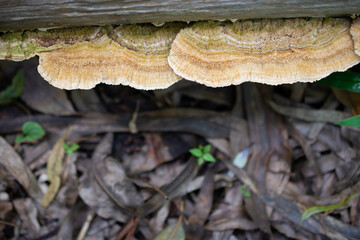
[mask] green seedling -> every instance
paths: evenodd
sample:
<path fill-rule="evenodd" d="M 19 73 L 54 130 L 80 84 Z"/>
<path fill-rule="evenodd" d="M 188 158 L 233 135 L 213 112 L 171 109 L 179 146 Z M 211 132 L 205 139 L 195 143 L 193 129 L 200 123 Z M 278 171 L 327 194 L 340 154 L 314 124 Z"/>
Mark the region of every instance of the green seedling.
<path fill-rule="evenodd" d="M 77 144 L 67 145 L 69 144 L 64 143 L 63 146 L 67 154 L 68 154 L 72 156 L 73 156 L 74 152 L 78 149 L 79 149 L 79 145 Z"/>
<path fill-rule="evenodd" d="M 0 93 L 0 105 L 5 105 L 10 103 L 15 99 L 19 97 L 22 92 L 24 88 L 24 74 L 23 70 L 19 70 L 13 79 L 11 85 L 1 92 Z"/>
<path fill-rule="evenodd" d="M 251 197 L 251 193 L 246 191 L 247 186 L 246 185 L 242 185 L 241 188 L 241 192 L 244 197 Z"/>
<path fill-rule="evenodd" d="M 27 121 L 29 122 L 24 123 L 22 127 L 22 130 L 24 135 L 18 136 L 15 138 L 15 142 L 16 144 L 24 142 L 33 142 L 41 138 L 45 135 L 45 132 L 41 125 L 37 123 L 32 121 Z"/>
<path fill-rule="evenodd" d="M 350 200 L 360 196 L 360 192 L 349 197 L 344 201 L 340 203 L 322 206 L 314 206 L 307 209 L 306 209 L 302 215 L 299 225 L 301 225 L 303 221 L 307 219 L 313 215 L 319 213 L 325 212 L 329 212 L 337 209 L 347 204 Z"/>
<path fill-rule="evenodd" d="M 198 165 L 202 165 L 205 161 L 210 162 L 215 162 L 216 160 L 213 156 L 213 155 L 209 153 L 211 149 L 211 145 L 207 145 L 204 147 L 201 145 L 198 146 L 200 147 L 191 149 L 188 151 L 194 156 L 198 158 Z"/>

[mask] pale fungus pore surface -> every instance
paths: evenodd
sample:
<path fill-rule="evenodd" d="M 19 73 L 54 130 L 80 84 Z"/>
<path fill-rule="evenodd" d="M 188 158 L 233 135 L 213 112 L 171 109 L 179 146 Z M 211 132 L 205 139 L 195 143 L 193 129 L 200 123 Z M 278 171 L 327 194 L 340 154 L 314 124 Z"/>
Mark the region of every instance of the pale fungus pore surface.
<path fill-rule="evenodd" d="M 360 62 L 360 58 L 355 52 L 353 39 L 350 32 L 351 20 L 344 18 L 315 18 L 311 19 L 298 18 L 294 19 L 269 19 L 243 20 L 232 23 L 206 22 L 200 22 L 181 30 L 174 41 L 170 52 L 169 61 L 170 65 L 177 74 L 187 79 L 213 87 L 227 86 L 233 84 L 239 84 L 246 81 L 266 83 L 272 85 L 297 82 L 309 82 L 318 80 L 336 71 L 343 71 Z"/>
<path fill-rule="evenodd" d="M 89 89 L 100 83 L 126 85 L 145 90 L 166 88 L 183 78 L 214 87 L 226 86 L 247 81 L 276 84 L 299 82 L 309 82 L 318 80 L 336 71 L 343 71 L 360 62 L 360 19 L 336 18 L 295 18 L 293 19 L 264 19 L 217 22 L 213 21 L 196 22 L 189 25 L 180 22 L 166 23 L 158 27 L 151 24 L 138 24 L 98 27 L 77 27 L 57 29 L 12 32 L 0 34 L 0 59 L 21 61 L 39 54 L 39 73 L 51 84 L 57 87 L 67 89 Z"/>

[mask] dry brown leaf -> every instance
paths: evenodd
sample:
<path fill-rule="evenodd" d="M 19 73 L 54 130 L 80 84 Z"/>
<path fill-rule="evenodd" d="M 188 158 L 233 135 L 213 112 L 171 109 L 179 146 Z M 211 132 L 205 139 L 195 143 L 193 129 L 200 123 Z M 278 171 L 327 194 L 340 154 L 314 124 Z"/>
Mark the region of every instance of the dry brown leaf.
<path fill-rule="evenodd" d="M 273 227 L 278 231 L 286 236 L 286 237 L 301 240 L 315 239 L 315 235 L 305 230 L 299 228 L 294 224 L 292 224 L 285 218 L 277 212 L 273 212 L 271 215 L 272 228 Z"/>
<path fill-rule="evenodd" d="M 360 113 L 360 94 L 356 92 L 348 91 L 340 89 L 334 88 L 332 88 L 333 92 L 336 97 L 341 103 L 347 107 L 351 108 L 352 110 L 353 115 L 359 115 Z"/>
<path fill-rule="evenodd" d="M 268 101 L 269 105 L 277 112 L 282 115 L 289 117 L 295 118 L 306 121 L 313 122 L 319 122 L 336 123 L 341 121 L 352 116 L 348 113 L 334 110 L 315 110 L 302 108 L 288 107 L 283 106 L 276 103 L 272 101 Z"/>
<path fill-rule="evenodd" d="M 168 203 L 166 204 L 165 204 L 156 212 L 155 217 L 153 217 L 150 221 L 150 225 L 152 230 L 155 234 L 159 233 L 164 229 L 164 225 L 168 217 L 170 209 L 170 204 Z"/>
<path fill-rule="evenodd" d="M 250 230 L 258 229 L 258 226 L 252 221 L 245 218 L 223 219 L 225 218 L 214 221 L 213 221 L 205 226 L 206 231 L 207 230 L 214 231 L 222 231 L 231 229 Z"/>
<path fill-rule="evenodd" d="M 327 173 L 331 171 L 335 170 L 336 167 L 342 163 L 341 159 L 333 153 L 329 154 L 323 155 L 316 161 L 320 171 L 323 174 Z M 312 162 L 308 159 L 305 164 L 301 170 L 302 174 L 306 177 L 314 177 L 316 174 L 316 167 L 314 167 Z"/>
<path fill-rule="evenodd" d="M 93 159 L 94 163 L 94 168 L 92 169 L 95 175 L 98 182 L 103 188 L 106 193 L 111 196 L 112 199 L 116 199 L 116 202 L 122 204 L 119 206 L 134 209 L 140 206 L 143 202 L 142 198 L 133 184 L 129 179 L 126 174 L 126 172 L 121 163 L 115 159 L 111 157 L 107 157 L 103 159 Z"/>
<path fill-rule="evenodd" d="M 80 184 L 78 188 L 79 190 L 79 194 L 82 200 L 101 217 L 107 219 L 111 218 L 116 220 L 120 222 L 126 222 L 128 215 L 120 209 L 118 205 L 116 205 L 112 199 L 105 193 L 103 189 L 96 180 L 91 171 L 85 173 L 80 180 Z"/>
<path fill-rule="evenodd" d="M 5 218 L 6 219 L 9 214 L 11 214 L 11 210 L 13 210 L 13 204 L 11 202 L 5 201 L 2 198 L 0 202 L 0 220 L 1 218 L 3 222 Z M 3 237 L 3 233 L 4 229 L 6 226 L 6 224 L 0 224 L 0 238 Z"/>
<path fill-rule="evenodd" d="M 11 175 L 23 186 L 25 190 L 32 198 L 38 202 L 40 202 L 43 197 L 43 194 L 37 182 L 35 177 L 29 168 L 11 146 L 0 136 L 0 164 L 4 166 Z"/>
<path fill-rule="evenodd" d="M 129 174 L 133 175 L 152 170 L 159 165 L 173 160 L 183 154 L 187 153 L 190 148 L 189 144 L 185 142 L 182 138 L 175 134 L 144 134 L 145 138 L 146 144 L 140 147 L 140 149 L 134 153 L 129 154 L 125 152 L 121 155 L 122 161 Z"/>
<path fill-rule="evenodd" d="M 61 175 L 61 179 L 62 183 L 61 187 L 58 192 L 56 196 L 56 201 L 63 206 L 68 206 L 66 207 L 71 208 L 75 203 L 78 197 L 78 185 L 77 168 L 75 164 L 75 162 L 78 158 L 78 152 L 76 152 L 72 155 L 66 154 L 65 158 L 64 156 L 63 169 Z"/>
<path fill-rule="evenodd" d="M 169 226 L 166 228 L 153 239 L 157 240 L 185 240 L 185 231 L 181 223 L 181 222 Z"/>
<path fill-rule="evenodd" d="M 52 202 L 61 186 L 61 180 L 59 176 L 54 176 L 51 181 L 46 193 L 41 203 L 42 206 L 44 207 L 48 207 L 48 205 Z"/>
<path fill-rule="evenodd" d="M 295 199 L 291 199 L 284 197 L 280 195 L 274 194 L 271 197 L 264 192 L 262 196 L 262 201 L 286 218 L 291 222 L 295 224 L 299 224 L 302 214 L 301 209 L 305 209 L 302 203 L 299 202 Z M 325 235 L 331 239 L 336 239 L 343 240 L 347 239 L 343 234 L 350 229 L 348 224 L 342 224 L 344 229 L 339 228 L 335 230 L 335 227 L 340 226 L 339 221 L 335 222 L 333 217 L 328 216 L 324 218 L 325 225 L 318 218 L 312 217 L 302 222 L 300 227 L 317 235 L 321 234 Z"/>
<path fill-rule="evenodd" d="M 216 231 L 212 232 L 212 239 L 215 240 L 221 240 L 225 239 L 234 240 L 238 240 L 238 234 L 236 238 L 234 234 L 233 235 L 233 230 L 226 230 L 224 231 Z"/>
<path fill-rule="evenodd" d="M 64 147 L 63 147 L 68 130 L 68 128 L 51 150 L 47 165 L 47 173 L 50 184 L 46 193 L 43 199 L 42 200 L 41 204 L 43 207 L 47 207 L 49 205 L 56 195 L 61 185 L 61 176 L 63 160 L 65 154 L 65 150 Z"/>
<path fill-rule="evenodd" d="M 308 134 L 308 138 L 312 140 L 315 140 L 318 135 L 324 127 L 326 123 L 322 123 L 316 122 L 314 123 L 313 123 L 310 130 Z M 322 109 L 329 109 L 333 110 L 337 108 L 339 104 L 339 103 L 335 98 L 333 95 L 330 95 L 325 102 L 322 107 Z"/>
<path fill-rule="evenodd" d="M 196 175 L 198 171 L 199 167 L 195 158 L 191 157 L 188 161 L 185 167 L 182 172 L 175 177 L 172 181 L 165 186 L 161 188 L 161 194 L 160 192 L 154 195 L 147 200 L 141 207 L 136 210 L 135 215 L 138 216 L 145 216 L 157 210 L 167 202 L 172 200 L 177 197 L 181 196 L 186 193 L 186 187 Z"/>
<path fill-rule="evenodd" d="M 338 126 L 329 125 L 328 123 L 320 133 L 317 138 L 319 142 L 323 143 L 328 147 L 330 148 L 332 152 L 341 158 L 345 161 L 349 161 L 355 157 L 356 155 L 356 149 L 350 146 L 349 142 L 345 141 L 341 136 L 340 129 Z"/>
<path fill-rule="evenodd" d="M 79 190 L 79 194 L 82 199 L 91 209 L 95 210 L 98 215 L 104 218 L 111 218 L 115 219 L 120 222 L 126 222 L 128 217 L 128 212 L 123 211 L 111 198 L 104 190 L 97 179 L 94 175 L 91 165 L 89 161 L 87 171 L 80 180 Z M 103 161 L 111 153 L 113 138 L 113 134 L 107 134 L 97 146 L 92 156 L 92 162 L 97 161 Z M 112 176 L 112 180 L 116 180 L 116 176 Z M 116 186 L 117 182 L 113 182 L 112 186 Z"/>
<path fill-rule="evenodd" d="M 360 198 L 356 198 L 350 203 L 351 205 L 350 215 L 352 224 L 353 225 L 357 227 L 360 228 Z"/>
<path fill-rule="evenodd" d="M 287 220 L 281 220 L 284 221 L 280 223 L 276 222 L 273 222 L 272 225 L 275 229 L 286 236 L 286 237 L 299 240 L 304 240 L 313 239 L 315 238 L 314 235 L 306 234 L 308 235 L 302 235 L 303 231 L 296 230 L 293 225 L 291 225 L 285 222 Z M 274 239 L 276 239 L 275 237 Z"/>
<path fill-rule="evenodd" d="M 208 224 L 205 227 L 205 229 L 213 231 L 224 231 L 232 229 L 252 230 L 258 228 L 255 223 L 251 221 L 245 211 L 245 207 L 243 203 L 243 197 L 241 187 L 243 186 L 239 183 L 235 183 L 231 188 L 227 190 L 226 194 L 223 200 L 210 215 Z"/>
<path fill-rule="evenodd" d="M 30 198 L 25 198 L 27 199 L 17 199 L 13 201 L 14 206 L 19 215 L 21 220 L 22 220 L 23 232 L 25 229 L 25 235 L 32 238 L 37 238 L 39 234 L 40 229 L 40 225 L 37 218 L 38 218 L 38 213 L 37 209 L 34 204 Z"/>
<path fill-rule="evenodd" d="M 224 138 L 207 138 L 206 141 L 213 147 L 223 153 L 229 157 L 231 157 L 231 151 L 230 144 L 228 140 Z M 231 130 L 230 133 L 231 135 Z M 244 137 L 246 136 L 241 136 Z"/>
<path fill-rule="evenodd" d="M 212 170 L 208 170 L 205 174 L 201 189 L 196 201 L 195 211 L 191 214 L 188 220 L 189 222 L 187 230 L 187 239 L 203 239 L 203 226 L 211 210 L 213 201 L 214 181 L 214 174 Z"/>

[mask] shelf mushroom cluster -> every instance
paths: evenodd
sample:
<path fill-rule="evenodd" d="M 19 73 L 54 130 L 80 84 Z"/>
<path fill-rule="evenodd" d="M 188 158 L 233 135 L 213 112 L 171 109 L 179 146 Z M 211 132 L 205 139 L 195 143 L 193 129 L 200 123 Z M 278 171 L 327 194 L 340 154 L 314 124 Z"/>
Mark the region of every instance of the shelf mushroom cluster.
<path fill-rule="evenodd" d="M 183 78 L 214 87 L 218 87 L 250 81 L 275 85 L 284 83 L 307 82 L 318 80 L 336 71 L 343 71 L 360 62 L 360 19 L 334 18 L 295 18 L 293 19 L 270 19 L 242 20 L 234 22 L 197 22 L 188 25 L 180 22 L 167 23 L 159 27 L 149 24 L 121 25 L 115 28 L 111 26 L 99 27 L 80 27 L 3 33 L 0 37 L 0 59 L 19 61 L 38 55 L 39 59 L 38 72 L 51 84 L 62 89 L 90 89 L 99 83 L 128 85 L 140 89 L 155 89 L 166 88 Z"/>

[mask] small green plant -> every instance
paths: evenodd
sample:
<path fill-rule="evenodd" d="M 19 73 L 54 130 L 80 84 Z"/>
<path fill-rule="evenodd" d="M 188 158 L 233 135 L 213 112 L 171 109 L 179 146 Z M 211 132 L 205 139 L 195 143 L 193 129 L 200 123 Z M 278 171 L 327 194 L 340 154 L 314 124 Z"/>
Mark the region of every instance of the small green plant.
<path fill-rule="evenodd" d="M 23 124 L 22 129 L 24 135 L 18 136 L 15 139 L 15 143 L 17 144 L 23 142 L 33 142 L 41 138 L 45 135 L 45 132 L 41 125 L 37 123 L 32 121 L 28 121 Z"/>
<path fill-rule="evenodd" d="M 77 144 L 67 145 L 69 144 L 64 143 L 63 146 L 67 154 L 71 155 L 72 156 L 74 152 L 78 149 L 79 149 L 79 145 Z"/>
<path fill-rule="evenodd" d="M 247 186 L 246 185 L 242 185 L 241 188 L 241 192 L 244 197 L 251 197 L 251 193 L 246 191 Z"/>
<path fill-rule="evenodd" d="M 5 105 L 11 103 L 12 101 L 20 96 L 24 88 L 24 74 L 23 70 L 19 70 L 13 79 L 11 85 L 1 92 L 0 93 L 0 105 Z"/>
<path fill-rule="evenodd" d="M 216 161 L 212 154 L 209 153 L 211 149 L 211 145 L 207 145 L 204 147 L 201 145 L 198 146 L 200 147 L 191 149 L 188 151 L 194 156 L 198 158 L 198 165 L 202 165 L 204 162 L 205 161 L 210 162 L 214 162 Z"/>

